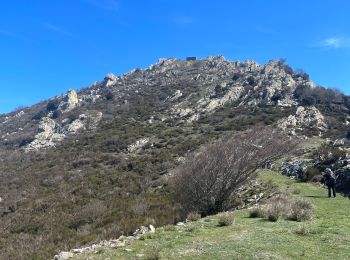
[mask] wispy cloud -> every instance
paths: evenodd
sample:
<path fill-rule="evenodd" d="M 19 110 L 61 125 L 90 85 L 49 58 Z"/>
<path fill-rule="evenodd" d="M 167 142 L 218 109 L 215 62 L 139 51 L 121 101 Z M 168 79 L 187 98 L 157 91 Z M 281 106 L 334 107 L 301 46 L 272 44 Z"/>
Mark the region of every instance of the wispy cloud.
<path fill-rule="evenodd" d="M 48 29 L 57 33 L 72 37 L 74 35 L 71 33 L 66 31 L 61 28 L 56 26 L 49 23 L 44 23 L 43 26 Z"/>
<path fill-rule="evenodd" d="M 178 16 L 180 17 L 175 17 L 173 20 L 173 22 L 179 25 L 188 25 L 194 23 L 194 21 L 195 21 L 193 17 L 185 16 Z"/>
<path fill-rule="evenodd" d="M 319 42 L 318 46 L 327 48 L 332 49 L 349 48 L 350 48 L 350 38 L 348 37 L 329 37 L 331 38 L 327 38 Z"/>
<path fill-rule="evenodd" d="M 256 26 L 256 31 L 264 34 L 273 34 L 275 33 L 272 29 L 261 26 Z"/>
<path fill-rule="evenodd" d="M 86 0 L 90 3 L 96 6 L 97 7 L 112 11 L 117 11 L 117 13 L 120 9 L 120 2 L 116 0 Z"/>

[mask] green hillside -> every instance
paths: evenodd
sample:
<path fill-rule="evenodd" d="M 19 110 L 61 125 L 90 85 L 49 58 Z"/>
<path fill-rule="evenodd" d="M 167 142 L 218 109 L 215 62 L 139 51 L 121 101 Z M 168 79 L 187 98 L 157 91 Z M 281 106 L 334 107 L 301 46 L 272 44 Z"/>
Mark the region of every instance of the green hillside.
<path fill-rule="evenodd" d="M 260 180 L 276 184 L 280 192 L 286 192 L 293 199 L 304 199 L 309 201 L 314 205 L 315 209 L 313 220 L 305 222 L 292 221 L 281 218 L 275 223 L 262 218 L 249 218 L 249 213 L 247 209 L 237 211 L 233 213 L 235 218 L 233 225 L 224 227 L 218 227 L 218 216 L 212 216 L 187 224 L 183 227 L 168 226 L 157 229 L 155 233 L 145 235 L 139 240 L 131 241 L 126 239 L 126 246 L 115 249 L 107 248 L 101 248 L 92 253 L 77 256 L 73 259 L 190 259 L 350 259 L 350 200 L 339 195 L 337 198 L 328 198 L 326 190 L 313 184 L 296 182 L 273 171 L 262 171 L 259 176 Z"/>

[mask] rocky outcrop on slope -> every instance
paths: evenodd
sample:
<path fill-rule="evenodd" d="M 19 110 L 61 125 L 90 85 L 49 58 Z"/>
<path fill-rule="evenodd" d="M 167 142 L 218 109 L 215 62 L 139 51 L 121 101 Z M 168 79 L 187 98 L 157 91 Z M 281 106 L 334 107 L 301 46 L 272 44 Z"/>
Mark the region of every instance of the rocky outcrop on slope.
<path fill-rule="evenodd" d="M 38 128 L 38 134 L 36 134 L 34 140 L 25 147 L 26 151 L 36 150 L 40 149 L 54 146 L 68 136 L 76 133 L 81 130 L 91 129 L 97 126 L 98 122 L 102 119 L 102 112 L 90 112 L 85 114 L 81 114 L 78 119 L 71 122 L 67 119 L 63 120 L 60 125 L 54 120 L 48 117 L 44 117 L 40 122 Z"/>
<path fill-rule="evenodd" d="M 68 112 L 75 108 L 79 103 L 78 95 L 76 91 L 72 89 L 68 91 L 59 105 L 59 109 L 63 112 Z"/>
<path fill-rule="evenodd" d="M 83 120 L 77 119 L 65 128 L 64 123 L 58 122 L 56 117 L 67 118 L 76 117 L 76 109 L 81 109 L 80 114 L 85 114 L 85 110 L 99 110 L 105 113 L 109 113 L 111 118 L 117 115 L 118 107 L 128 107 L 131 103 L 140 102 L 158 102 L 153 104 L 148 118 L 157 117 L 163 121 L 167 120 L 190 123 L 198 120 L 202 117 L 212 114 L 221 109 L 229 106 L 233 108 L 244 107 L 254 108 L 259 107 L 298 107 L 298 102 L 293 94 L 299 86 L 314 87 L 313 82 L 301 74 L 295 72 L 282 61 L 273 60 L 262 66 L 254 61 L 230 61 L 221 56 L 211 56 L 204 59 L 188 60 L 183 60 L 172 58 L 159 59 L 157 63 L 145 69 L 135 69 L 121 76 L 117 76 L 111 73 L 107 74 L 103 80 L 79 91 L 69 90 L 65 95 L 54 98 L 50 102 L 58 102 L 57 109 L 53 106 L 54 110 L 46 111 L 44 107 L 48 104 L 43 102 L 33 114 L 26 109 L 15 115 L 0 117 L 0 135 L 5 143 L 9 139 L 16 139 L 19 134 L 13 128 L 21 129 L 25 132 L 33 133 L 38 126 L 28 125 L 28 120 L 35 118 L 34 124 L 42 123 L 40 119 L 47 117 L 57 121 L 53 131 L 57 134 L 52 136 L 55 141 L 48 141 L 52 137 L 45 137 L 47 131 L 39 130 L 44 134 L 35 136 L 34 147 L 46 147 L 58 142 L 64 132 L 76 132 L 80 129 L 85 129 Z M 326 128 L 322 114 L 313 106 L 298 109 L 297 113 L 280 122 L 281 129 L 291 129 L 291 134 L 296 129 L 314 124 L 321 130 Z"/>
<path fill-rule="evenodd" d="M 126 236 L 121 236 L 117 239 L 114 239 L 102 241 L 97 244 L 92 244 L 94 245 L 79 248 L 73 249 L 67 252 L 67 251 L 60 252 L 59 254 L 55 255 L 53 259 L 56 260 L 66 260 L 74 257 L 75 256 L 85 253 L 92 252 L 98 252 L 98 248 L 99 249 L 103 247 L 112 248 L 116 248 L 125 247 L 127 244 L 128 240 L 136 240 L 140 239 L 141 236 L 148 233 L 155 233 L 156 231 L 155 227 L 152 225 L 147 226 L 149 227 L 143 226 L 142 226 L 135 231 L 132 236 L 124 237 Z"/>
<path fill-rule="evenodd" d="M 282 119 L 278 122 L 278 125 L 281 129 L 290 131 L 289 132 L 289 133 L 294 134 L 296 129 L 302 129 L 303 127 L 307 127 L 314 126 L 321 131 L 325 131 L 327 127 L 327 125 L 325 122 L 325 118 L 317 108 L 313 106 L 307 107 L 299 106 L 296 111 L 295 115 L 290 115 L 288 118 Z"/>

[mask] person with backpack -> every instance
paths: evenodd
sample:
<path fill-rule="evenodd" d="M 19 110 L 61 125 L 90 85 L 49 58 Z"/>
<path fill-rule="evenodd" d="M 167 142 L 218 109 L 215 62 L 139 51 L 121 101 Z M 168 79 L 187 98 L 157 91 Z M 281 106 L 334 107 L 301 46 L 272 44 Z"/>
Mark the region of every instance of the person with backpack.
<path fill-rule="evenodd" d="M 331 197 L 331 193 L 333 193 L 333 196 L 336 197 L 335 186 L 336 181 L 336 177 L 335 175 L 330 168 L 326 168 L 325 171 L 325 173 L 323 177 L 323 181 L 326 186 L 327 186 L 328 190 L 328 196 Z"/>

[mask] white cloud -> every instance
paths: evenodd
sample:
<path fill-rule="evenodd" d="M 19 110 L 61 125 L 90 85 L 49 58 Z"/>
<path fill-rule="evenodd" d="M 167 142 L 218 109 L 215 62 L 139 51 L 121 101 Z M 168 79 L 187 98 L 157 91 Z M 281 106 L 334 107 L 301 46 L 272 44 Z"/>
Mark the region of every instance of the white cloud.
<path fill-rule="evenodd" d="M 323 47 L 325 47 L 333 49 L 346 48 L 350 48 L 350 38 L 342 37 L 332 37 L 322 40 L 319 45 Z"/>
<path fill-rule="evenodd" d="M 58 33 L 69 36 L 73 36 L 72 34 L 62 29 L 61 28 L 51 24 L 47 23 L 46 23 L 42 25 L 44 26 L 44 27 L 48 29 L 57 33 Z"/>

